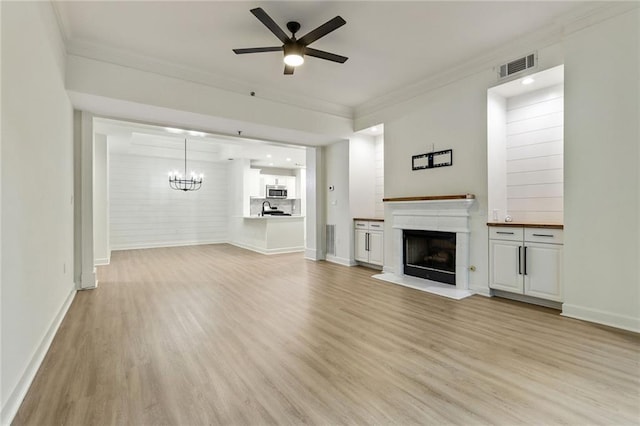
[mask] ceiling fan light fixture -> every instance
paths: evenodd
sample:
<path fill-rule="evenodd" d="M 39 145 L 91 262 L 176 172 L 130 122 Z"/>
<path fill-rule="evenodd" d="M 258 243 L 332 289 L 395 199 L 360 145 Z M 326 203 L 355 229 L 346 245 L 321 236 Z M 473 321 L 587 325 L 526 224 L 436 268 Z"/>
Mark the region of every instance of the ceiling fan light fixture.
<path fill-rule="evenodd" d="M 304 62 L 304 57 L 298 54 L 291 54 L 284 57 L 284 62 L 286 65 L 293 66 L 299 66 L 303 64 Z"/>
<path fill-rule="evenodd" d="M 284 64 L 295 67 L 304 64 L 303 48 L 295 44 L 284 45 Z"/>

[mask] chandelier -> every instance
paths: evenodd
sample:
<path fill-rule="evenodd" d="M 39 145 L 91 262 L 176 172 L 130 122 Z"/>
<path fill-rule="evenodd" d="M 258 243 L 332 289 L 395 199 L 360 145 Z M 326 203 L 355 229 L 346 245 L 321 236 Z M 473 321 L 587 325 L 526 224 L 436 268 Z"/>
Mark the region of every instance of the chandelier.
<path fill-rule="evenodd" d="M 191 177 L 187 178 L 187 150 L 186 146 L 187 142 L 186 138 L 184 143 L 185 147 L 185 157 L 184 176 L 176 170 L 169 172 L 169 184 L 171 189 L 185 191 L 196 191 L 200 189 L 202 185 L 203 181 L 203 174 L 198 175 L 192 171 L 190 176 Z"/>

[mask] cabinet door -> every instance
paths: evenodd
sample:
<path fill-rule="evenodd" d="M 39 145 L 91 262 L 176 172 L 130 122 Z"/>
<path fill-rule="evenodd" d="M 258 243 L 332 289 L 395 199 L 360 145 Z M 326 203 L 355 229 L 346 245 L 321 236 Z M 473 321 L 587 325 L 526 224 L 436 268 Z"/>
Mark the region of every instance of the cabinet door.
<path fill-rule="evenodd" d="M 383 251 L 384 247 L 383 240 L 383 233 L 381 232 L 374 231 L 369 233 L 369 263 L 382 266 L 383 264 Z"/>
<path fill-rule="evenodd" d="M 287 193 L 287 198 L 294 199 L 299 197 L 297 197 L 296 184 L 296 177 L 294 176 L 288 176 L 286 179 L 286 183 L 288 194 Z"/>
<path fill-rule="evenodd" d="M 520 274 L 520 258 L 519 254 L 523 243 L 515 241 L 495 240 L 490 240 L 490 288 L 523 294 L 523 275 Z"/>
<path fill-rule="evenodd" d="M 526 295 L 557 301 L 562 301 L 562 258 L 563 246 L 554 244 L 532 243 L 526 243 L 526 266 L 524 278 L 524 291 Z"/>
<path fill-rule="evenodd" d="M 355 245 L 354 252 L 355 250 L 354 256 L 355 260 L 365 262 L 369 262 L 368 252 L 366 248 L 367 231 L 365 230 L 355 229 Z"/>
<path fill-rule="evenodd" d="M 249 193 L 250 197 L 260 197 L 261 193 L 260 188 L 260 174 L 258 169 L 249 169 L 246 173 L 245 178 Z M 262 193 L 264 193 L 264 188 L 262 188 Z"/>

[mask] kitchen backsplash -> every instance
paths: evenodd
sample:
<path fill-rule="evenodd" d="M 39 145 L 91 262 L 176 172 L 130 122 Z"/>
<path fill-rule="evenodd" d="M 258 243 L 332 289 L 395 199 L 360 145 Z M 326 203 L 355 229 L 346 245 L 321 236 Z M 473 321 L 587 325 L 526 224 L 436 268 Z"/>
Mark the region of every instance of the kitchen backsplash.
<path fill-rule="evenodd" d="M 272 207 L 277 207 L 277 209 L 292 215 L 300 215 L 301 209 L 301 199 L 276 199 L 254 198 L 250 198 L 250 215 L 254 216 L 260 214 L 262 211 L 262 204 L 265 200 L 269 201 Z"/>

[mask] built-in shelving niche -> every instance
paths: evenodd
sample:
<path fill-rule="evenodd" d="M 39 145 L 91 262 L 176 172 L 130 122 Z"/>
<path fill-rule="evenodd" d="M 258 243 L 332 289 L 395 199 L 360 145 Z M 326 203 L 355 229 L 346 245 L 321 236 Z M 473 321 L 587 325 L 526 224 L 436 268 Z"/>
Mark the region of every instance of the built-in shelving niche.
<path fill-rule="evenodd" d="M 564 66 L 561 65 L 493 87 L 488 90 L 488 221 L 493 222 L 504 222 L 509 216 L 514 222 L 563 224 L 563 156 L 564 134 Z"/>

